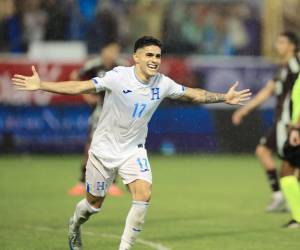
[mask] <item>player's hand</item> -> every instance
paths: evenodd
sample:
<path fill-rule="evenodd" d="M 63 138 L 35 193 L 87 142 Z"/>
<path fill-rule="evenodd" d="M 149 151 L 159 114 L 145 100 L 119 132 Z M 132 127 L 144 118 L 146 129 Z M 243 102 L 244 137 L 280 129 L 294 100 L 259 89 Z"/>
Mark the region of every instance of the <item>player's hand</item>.
<path fill-rule="evenodd" d="M 237 126 L 241 124 L 245 115 L 246 115 L 243 111 L 239 109 L 240 110 L 237 110 L 233 113 L 232 118 L 232 123 L 236 126 Z"/>
<path fill-rule="evenodd" d="M 238 87 L 238 82 L 236 82 L 228 91 L 225 95 L 225 103 L 232 105 L 244 105 L 244 102 L 250 99 L 250 97 L 252 94 L 250 91 L 250 89 L 246 89 L 241 91 L 236 91 L 237 85 Z"/>
<path fill-rule="evenodd" d="M 41 83 L 41 81 L 37 72 L 34 66 L 32 66 L 32 70 L 33 74 L 32 76 L 27 76 L 15 74 L 12 79 L 14 85 L 18 87 L 16 88 L 19 90 L 24 90 L 31 91 L 40 89 Z"/>
<path fill-rule="evenodd" d="M 292 146 L 296 146 L 300 145 L 300 134 L 298 130 L 292 130 L 289 136 L 289 142 Z"/>

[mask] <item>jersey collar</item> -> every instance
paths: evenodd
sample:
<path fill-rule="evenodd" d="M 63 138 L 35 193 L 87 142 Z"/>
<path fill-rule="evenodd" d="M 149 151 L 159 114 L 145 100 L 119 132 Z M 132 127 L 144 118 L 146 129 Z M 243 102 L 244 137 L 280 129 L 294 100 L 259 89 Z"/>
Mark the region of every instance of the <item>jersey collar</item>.
<path fill-rule="evenodd" d="M 156 75 L 150 78 L 149 82 L 144 82 L 138 79 L 138 78 L 135 72 L 135 66 L 132 66 L 132 70 L 134 78 L 135 78 L 138 83 L 145 87 L 152 85 L 153 81 L 153 80 L 156 76 Z"/>

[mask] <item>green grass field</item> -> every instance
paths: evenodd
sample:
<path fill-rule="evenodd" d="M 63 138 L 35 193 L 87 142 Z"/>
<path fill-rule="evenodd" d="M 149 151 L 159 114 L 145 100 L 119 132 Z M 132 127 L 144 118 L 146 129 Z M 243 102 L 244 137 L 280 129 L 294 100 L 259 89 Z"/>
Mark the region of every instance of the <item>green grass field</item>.
<path fill-rule="evenodd" d="M 269 191 L 262 171 L 254 157 L 247 156 L 193 155 L 167 157 L 152 155 L 150 158 L 154 179 L 153 196 L 146 223 L 140 238 L 156 244 L 160 244 L 171 250 L 265 250 L 295 250 L 300 248 L 299 237 L 300 231 L 296 229 L 283 229 L 279 227 L 290 218 L 289 214 L 265 214 L 263 210 L 269 198 Z M 63 250 L 68 249 L 67 240 L 67 222 L 74 209 L 75 205 L 80 198 L 69 197 L 66 190 L 73 185 L 78 177 L 78 167 L 81 160 L 81 156 L 1 156 L 0 161 L 0 250 L 7 250 Z M 121 235 L 127 212 L 130 206 L 130 197 L 127 193 L 124 197 L 118 198 L 108 197 L 100 214 L 95 215 L 92 219 L 83 226 L 83 239 L 86 250 L 117 250 L 119 241 L 116 237 Z M 133 249 L 140 250 L 158 249 L 138 242 Z"/>

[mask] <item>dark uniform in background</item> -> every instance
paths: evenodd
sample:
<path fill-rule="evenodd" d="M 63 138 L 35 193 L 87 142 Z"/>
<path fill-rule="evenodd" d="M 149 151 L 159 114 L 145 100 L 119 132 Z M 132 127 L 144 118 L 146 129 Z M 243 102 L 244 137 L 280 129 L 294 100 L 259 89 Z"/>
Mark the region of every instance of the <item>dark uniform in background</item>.
<path fill-rule="evenodd" d="M 290 99 L 292 89 L 300 71 L 300 60 L 295 56 L 290 59 L 287 65 L 282 65 L 277 71 L 273 80 L 276 84 L 275 88 L 276 100 L 275 115 L 275 119 L 273 127 L 271 128 L 266 136 L 261 138 L 260 144 L 265 146 L 274 152 L 275 152 L 281 157 L 283 157 L 283 148 L 288 136 L 287 132 L 286 127 L 290 122 L 291 112 L 291 103 Z"/>
<path fill-rule="evenodd" d="M 103 101 L 104 100 L 105 92 L 102 92 L 94 96 L 98 99 L 96 103 L 90 104 L 92 108 L 92 112 L 89 119 L 88 130 L 88 137 L 85 146 L 84 153 L 84 157 L 83 161 L 81 165 L 80 172 L 79 183 L 69 190 L 69 194 L 73 196 L 82 195 L 84 194 L 85 179 L 86 165 L 88 158 L 88 152 L 92 138 L 94 132 L 101 114 Z M 127 65 L 127 62 L 121 59 L 117 59 L 112 64 L 111 62 L 109 67 L 105 65 L 104 61 L 101 57 L 97 57 L 86 62 L 82 68 L 80 69 L 76 78 L 80 80 L 85 80 L 90 79 L 97 76 L 101 77 L 108 71 L 112 70 L 114 67 L 122 65 Z M 121 190 L 120 190 L 112 184 L 111 188 L 112 193 L 108 191 L 109 194 L 117 196 L 121 194 Z"/>
<path fill-rule="evenodd" d="M 290 101 L 289 105 L 290 113 L 290 121 L 289 126 L 287 129 L 289 133 L 289 137 L 286 141 L 283 151 L 283 158 L 284 160 L 282 165 L 280 182 L 281 184 L 282 190 L 289 206 L 291 212 L 292 218 L 289 222 L 284 225 L 284 227 L 291 228 L 300 228 L 300 187 L 297 179 L 295 175 L 296 170 L 298 169 L 298 173 L 299 175 L 300 163 L 300 73 L 298 77 L 290 94 Z"/>

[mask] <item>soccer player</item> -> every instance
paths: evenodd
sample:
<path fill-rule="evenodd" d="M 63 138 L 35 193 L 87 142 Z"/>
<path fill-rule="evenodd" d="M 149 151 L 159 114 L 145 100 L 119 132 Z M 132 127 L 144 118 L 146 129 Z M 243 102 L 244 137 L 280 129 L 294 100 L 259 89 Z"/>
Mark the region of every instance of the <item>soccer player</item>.
<path fill-rule="evenodd" d="M 291 111 L 289 114 L 291 121 L 289 132 L 289 138 L 286 143 L 284 149 L 283 162 L 281 172 L 281 177 L 280 181 L 283 192 L 288 204 L 291 211 L 292 216 L 292 220 L 285 224 L 284 227 L 291 228 L 300 228 L 300 187 L 297 179 L 295 175 L 295 170 L 296 168 L 300 169 L 300 74 L 290 94 L 289 99 L 290 100 L 289 105 L 291 107 Z"/>
<path fill-rule="evenodd" d="M 119 250 L 126 250 L 131 249 L 144 223 L 151 196 L 152 174 L 145 147 L 145 142 L 147 134 L 147 126 L 152 115 L 164 98 L 169 98 L 198 103 L 225 103 L 233 105 L 238 105 L 249 99 L 251 94 L 249 90 L 236 91 L 238 83 L 234 84 L 226 93 L 213 93 L 201 89 L 187 88 L 175 82 L 166 76 L 158 72 L 161 62 L 161 42 L 153 37 L 146 36 L 138 39 L 135 43 L 133 57 L 135 64 L 130 67 L 117 67 L 103 75 L 86 81 L 52 82 L 41 81 L 34 67 L 32 67 L 33 76 L 13 75 L 13 84 L 17 86 L 19 90 L 40 90 L 63 94 L 99 93 L 106 90 L 103 107 L 98 124 L 91 143 L 86 170 L 86 199 L 81 200 L 77 205 L 74 214 L 70 219 L 69 228 L 69 241 L 70 249 L 77 250 L 82 249 L 80 226 L 89 219 L 91 215 L 99 212 L 103 203 L 107 189 L 118 173 L 129 190 L 132 196 L 132 205 L 128 214 L 120 244 Z"/>
<path fill-rule="evenodd" d="M 127 62 L 119 59 L 120 47 L 118 43 L 113 41 L 104 45 L 101 49 L 98 57 L 90 60 L 86 62 L 84 66 L 78 71 L 73 71 L 71 74 L 71 80 L 83 80 L 90 79 L 96 76 L 100 76 L 104 74 L 115 67 L 121 65 L 127 65 Z M 96 128 L 99 117 L 101 113 L 105 92 L 100 93 L 102 94 L 84 94 L 83 97 L 86 102 L 91 106 L 93 110 L 91 115 L 89 121 L 88 137 L 85 145 L 84 156 L 81 166 L 80 171 L 80 175 L 79 182 L 75 186 L 71 188 L 68 192 L 71 196 L 79 196 L 85 194 L 85 177 L 86 165 L 88 158 L 88 151 L 90 147 L 92 136 Z M 109 188 L 107 193 L 112 196 L 119 196 L 123 194 L 123 191 L 116 185 L 114 180 L 114 182 Z"/>
<path fill-rule="evenodd" d="M 262 137 L 256 148 L 256 154 L 266 172 L 272 192 L 272 198 L 265 210 L 267 212 L 285 211 L 285 201 L 282 193 L 280 189 L 279 181 L 274 159 L 273 158 L 273 153 L 277 153 L 282 156 L 283 154 L 283 146 L 287 136 L 285 129 L 285 122 L 284 120 L 286 116 L 284 111 L 286 107 L 286 98 L 291 90 L 300 70 L 299 60 L 296 55 L 298 46 L 298 38 L 293 32 L 283 32 L 278 37 L 276 43 L 276 51 L 280 60 L 280 65 L 273 79 L 268 81 L 267 83 L 249 103 L 236 111 L 233 115 L 232 120 L 235 125 L 239 125 L 250 112 L 259 106 L 274 94 L 277 96 L 277 103 L 275 109 L 275 123 L 266 136 Z"/>

